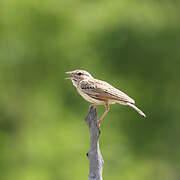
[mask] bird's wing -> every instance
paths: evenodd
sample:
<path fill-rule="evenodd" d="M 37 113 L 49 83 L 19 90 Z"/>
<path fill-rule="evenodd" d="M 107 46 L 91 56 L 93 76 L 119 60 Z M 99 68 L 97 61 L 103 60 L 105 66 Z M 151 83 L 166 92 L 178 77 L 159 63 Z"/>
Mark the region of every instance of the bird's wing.
<path fill-rule="evenodd" d="M 135 103 L 133 99 L 128 96 L 124 93 L 112 86 L 106 82 L 100 80 L 92 79 L 94 80 L 88 79 L 80 81 L 79 86 L 82 92 L 90 96 L 92 98 L 96 98 L 94 99 L 106 101 L 111 100 L 120 101 L 126 103 L 128 102 L 133 104 Z"/>

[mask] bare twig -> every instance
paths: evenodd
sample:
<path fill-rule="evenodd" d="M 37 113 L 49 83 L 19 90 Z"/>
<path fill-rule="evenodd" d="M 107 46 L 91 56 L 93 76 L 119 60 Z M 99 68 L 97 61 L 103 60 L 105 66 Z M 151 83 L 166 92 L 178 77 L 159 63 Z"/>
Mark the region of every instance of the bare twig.
<path fill-rule="evenodd" d="M 85 120 L 89 128 L 90 136 L 90 149 L 88 153 L 87 154 L 89 161 L 89 173 L 88 180 L 100 180 L 104 179 L 102 177 L 103 165 L 104 163 L 102 155 L 100 151 L 99 143 L 99 139 L 100 131 L 97 125 L 97 115 L 96 108 L 95 108 L 92 106 L 91 106 L 88 113 L 87 118 L 86 116 Z"/>

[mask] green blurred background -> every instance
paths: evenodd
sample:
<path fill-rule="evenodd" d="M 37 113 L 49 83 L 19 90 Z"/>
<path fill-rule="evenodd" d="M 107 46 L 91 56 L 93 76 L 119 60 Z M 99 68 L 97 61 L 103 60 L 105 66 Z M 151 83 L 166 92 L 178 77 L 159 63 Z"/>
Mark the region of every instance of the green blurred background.
<path fill-rule="evenodd" d="M 180 80 L 180 0 L 154 0 L 144 1 L 132 0 L 111 1 L 105 0 L 92 1 L 84 0 L 48 0 L 44 1 L 30 0 L 0 0 L 0 180 L 87 180 L 89 164 L 86 155 L 89 148 L 89 132 L 84 120 L 88 110 L 89 104 L 79 96 L 70 81 L 65 80 L 65 71 L 77 69 L 84 69 L 88 71 L 95 77 L 109 82 L 135 99 L 137 104 L 147 115 L 147 120 L 142 119 L 135 111 L 127 107 L 116 105 L 111 106 L 111 109 L 102 124 L 100 144 L 105 163 L 103 175 L 105 180 L 114 180 L 118 179 L 129 180 L 180 180 Z M 104 107 L 98 107 L 98 115 L 104 111 Z"/>

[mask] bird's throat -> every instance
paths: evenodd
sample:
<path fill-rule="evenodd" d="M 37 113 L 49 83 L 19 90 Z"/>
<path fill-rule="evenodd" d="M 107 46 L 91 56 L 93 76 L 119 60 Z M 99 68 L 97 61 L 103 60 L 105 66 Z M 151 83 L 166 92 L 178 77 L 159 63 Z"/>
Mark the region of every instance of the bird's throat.
<path fill-rule="evenodd" d="M 72 78 L 72 80 L 71 78 L 73 84 L 77 89 L 78 81 L 77 80 Z"/>

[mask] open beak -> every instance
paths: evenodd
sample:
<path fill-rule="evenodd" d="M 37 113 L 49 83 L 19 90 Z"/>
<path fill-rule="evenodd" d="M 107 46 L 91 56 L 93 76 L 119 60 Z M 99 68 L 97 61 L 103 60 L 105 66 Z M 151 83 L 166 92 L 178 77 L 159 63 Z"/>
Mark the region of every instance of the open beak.
<path fill-rule="evenodd" d="M 73 71 L 69 71 L 65 73 L 70 76 L 68 77 L 64 78 L 66 79 L 70 79 L 71 80 L 73 73 Z"/>

